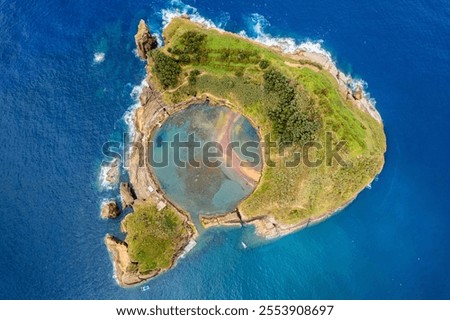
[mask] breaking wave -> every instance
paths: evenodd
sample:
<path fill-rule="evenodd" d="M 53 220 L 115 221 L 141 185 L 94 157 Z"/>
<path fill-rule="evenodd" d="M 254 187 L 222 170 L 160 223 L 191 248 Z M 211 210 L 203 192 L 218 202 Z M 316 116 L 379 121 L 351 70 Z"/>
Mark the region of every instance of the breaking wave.
<path fill-rule="evenodd" d="M 103 62 L 105 59 L 105 53 L 103 52 L 96 52 L 94 53 L 94 57 L 93 59 L 94 63 L 98 64 Z"/>
<path fill-rule="evenodd" d="M 130 139 L 133 139 L 135 134 L 135 127 L 134 123 L 135 117 L 135 111 L 141 106 L 139 98 L 142 92 L 145 87 L 148 87 L 148 82 L 144 79 L 143 79 L 140 84 L 133 87 L 131 92 L 130 95 L 134 101 L 134 104 L 131 105 L 125 113 L 123 117 L 124 121 L 128 128 L 129 136 L 130 134 Z"/>
<path fill-rule="evenodd" d="M 172 19 L 177 17 L 184 16 L 188 16 L 191 20 L 201 24 L 209 28 L 219 28 L 211 19 L 207 19 L 200 15 L 198 11 L 195 7 L 185 4 L 180 0 L 170 0 L 170 8 L 164 9 L 161 10 L 163 29 L 169 24 Z"/>

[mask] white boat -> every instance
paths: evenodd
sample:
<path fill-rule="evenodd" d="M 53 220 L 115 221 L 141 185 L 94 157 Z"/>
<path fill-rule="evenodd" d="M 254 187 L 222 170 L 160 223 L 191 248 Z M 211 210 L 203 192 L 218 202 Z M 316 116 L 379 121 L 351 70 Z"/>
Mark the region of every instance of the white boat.
<path fill-rule="evenodd" d="M 147 285 L 142 287 L 141 286 L 141 291 L 144 292 L 150 289 L 151 288 Z"/>
<path fill-rule="evenodd" d="M 247 247 L 247 245 L 243 242 L 241 242 L 243 248 L 246 249 Z"/>

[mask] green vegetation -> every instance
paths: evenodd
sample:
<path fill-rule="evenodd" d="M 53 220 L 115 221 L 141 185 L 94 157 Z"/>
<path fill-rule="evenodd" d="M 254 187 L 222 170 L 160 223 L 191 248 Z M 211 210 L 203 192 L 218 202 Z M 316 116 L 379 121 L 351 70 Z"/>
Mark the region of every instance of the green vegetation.
<path fill-rule="evenodd" d="M 228 100 L 232 108 L 248 117 L 259 129 L 263 138 L 268 134 L 282 142 L 293 141 L 292 145 L 284 144 L 284 155 L 272 149 L 269 155 L 274 167 L 264 166 L 261 181 L 253 194 L 240 204 L 240 211 L 248 218 L 268 214 L 285 223 L 297 223 L 307 218 L 319 216 L 337 209 L 349 201 L 366 185 L 370 182 L 383 166 L 386 144 L 383 126 L 365 112 L 359 109 L 339 92 L 335 79 L 317 63 L 281 54 L 276 51 L 232 34 L 204 28 L 186 19 L 173 19 L 164 31 L 166 45 L 161 50 L 171 56 L 170 69 L 177 69 L 172 65 L 177 64 L 183 73 L 177 73 L 177 81 L 161 81 L 167 77 L 157 77 L 162 87 L 177 87 L 164 93 L 164 99 L 170 103 L 180 102 L 194 95 L 206 95 Z M 323 164 L 316 167 L 309 167 L 301 164 L 292 168 L 286 166 L 286 160 L 292 160 L 295 152 L 301 149 L 307 141 L 315 141 L 326 146 L 326 132 L 332 132 L 332 148 L 344 139 L 345 145 L 340 154 L 347 165 L 343 166 L 333 161 L 327 165 L 325 149 L 314 149 L 307 155 L 309 159 L 321 160 Z M 158 61 L 152 56 L 149 64 L 157 65 Z"/>
<path fill-rule="evenodd" d="M 266 92 L 273 94 L 273 104 L 267 109 L 267 114 L 273 125 L 273 130 L 280 139 L 280 141 L 286 143 L 303 144 L 310 141 L 315 141 L 317 137 L 317 133 L 320 127 L 320 121 L 318 113 L 314 109 L 314 102 L 305 95 L 300 95 L 296 89 L 282 73 L 273 69 L 270 69 L 264 72 L 264 85 Z"/>
<path fill-rule="evenodd" d="M 200 71 L 195 69 L 190 71 L 188 79 L 188 84 L 192 86 L 196 85 L 197 81 L 197 78 L 199 74 L 200 76 Z"/>
<path fill-rule="evenodd" d="M 181 72 L 181 68 L 176 60 L 160 51 L 156 51 L 153 54 L 153 58 L 154 64 L 153 71 L 160 82 L 164 88 L 172 87 L 176 85 L 178 81 L 178 78 Z"/>
<path fill-rule="evenodd" d="M 168 51 L 178 57 L 178 61 L 183 64 L 206 62 L 208 61 L 208 50 L 205 43 L 206 35 L 197 32 L 191 31 L 186 31 L 180 38 L 177 46 L 169 48 Z"/>
<path fill-rule="evenodd" d="M 186 239 L 187 231 L 181 217 L 172 210 L 167 207 L 160 211 L 157 210 L 155 205 L 147 205 L 145 206 L 136 206 L 135 211 L 126 218 L 125 223 L 125 227 L 127 231 L 126 241 L 128 245 L 128 250 L 131 260 L 137 262 L 137 267 L 140 273 L 143 274 L 156 270 L 170 268 L 173 258 L 183 244 L 184 239 Z"/>
<path fill-rule="evenodd" d="M 265 69 L 269 67 L 270 65 L 270 63 L 266 60 L 261 60 L 259 63 L 259 67 L 264 70 Z"/>

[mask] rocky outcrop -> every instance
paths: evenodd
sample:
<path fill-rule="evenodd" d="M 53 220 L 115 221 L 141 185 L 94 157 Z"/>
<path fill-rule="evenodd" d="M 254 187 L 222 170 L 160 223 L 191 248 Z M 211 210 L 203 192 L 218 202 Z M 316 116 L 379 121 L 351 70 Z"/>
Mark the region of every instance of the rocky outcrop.
<path fill-rule="evenodd" d="M 137 49 L 137 53 L 140 58 L 144 60 L 147 60 L 147 56 L 148 52 L 156 48 L 157 48 L 157 41 L 156 37 L 152 36 L 148 27 L 144 20 L 141 19 L 138 28 L 138 30 L 135 36 L 135 40 Z"/>
<path fill-rule="evenodd" d="M 104 203 L 103 204 L 101 210 L 101 217 L 104 219 L 112 219 L 117 218 L 120 214 L 120 210 L 115 200 L 110 200 Z"/>
<path fill-rule="evenodd" d="M 113 260 L 115 273 L 117 281 L 121 286 L 130 286 L 135 285 L 150 278 L 154 276 L 158 272 L 151 273 L 144 275 L 140 274 L 138 270 L 138 265 L 130 259 L 128 252 L 128 247 L 126 243 L 108 234 L 105 238 L 105 243 L 111 255 Z"/>
<path fill-rule="evenodd" d="M 122 200 L 122 206 L 124 209 L 133 205 L 134 201 L 136 198 L 130 184 L 127 182 L 122 182 L 120 185 L 120 192 Z"/>
<path fill-rule="evenodd" d="M 220 226 L 241 226 L 243 222 L 242 222 L 240 217 L 237 211 L 236 211 L 225 214 L 208 216 L 200 216 L 200 220 L 202 224 L 202 226 L 206 229 L 211 227 Z"/>
<path fill-rule="evenodd" d="M 110 184 L 114 184 L 118 183 L 119 179 L 120 172 L 119 169 L 119 163 L 117 159 L 115 159 L 111 164 L 106 174 L 106 179 Z"/>
<path fill-rule="evenodd" d="M 248 222 L 255 226 L 256 231 L 257 235 L 263 237 L 267 239 L 271 239 L 283 236 L 296 231 L 306 228 L 309 224 L 309 220 L 307 219 L 301 222 L 296 224 L 288 225 L 281 224 L 274 219 L 273 217 L 269 216 L 264 216 L 256 219 Z"/>

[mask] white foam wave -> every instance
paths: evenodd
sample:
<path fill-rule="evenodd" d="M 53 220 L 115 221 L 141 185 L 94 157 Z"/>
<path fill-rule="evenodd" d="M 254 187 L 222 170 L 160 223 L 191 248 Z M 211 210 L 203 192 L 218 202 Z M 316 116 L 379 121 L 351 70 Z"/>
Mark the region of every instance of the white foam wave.
<path fill-rule="evenodd" d="M 370 94 L 367 89 L 368 87 L 368 83 L 362 79 L 354 78 L 353 78 L 349 75 L 348 74 L 349 81 L 348 85 L 350 89 L 354 93 L 358 88 L 362 90 L 363 96 L 368 100 L 371 105 L 375 107 L 376 103 L 376 100 L 370 96 Z"/>
<path fill-rule="evenodd" d="M 141 106 L 139 98 L 142 92 L 145 87 L 148 87 L 148 82 L 144 79 L 143 79 L 140 84 L 133 87 L 131 92 L 130 95 L 134 101 L 135 103 L 128 108 L 123 117 L 124 121 L 127 125 L 129 131 L 130 139 L 134 139 L 135 129 L 134 123 L 135 117 L 135 111 Z"/>
<path fill-rule="evenodd" d="M 163 45 L 163 41 L 162 36 L 158 33 L 152 33 L 152 36 L 156 37 L 158 47 L 162 46 Z"/>
<path fill-rule="evenodd" d="M 161 13 L 162 15 L 163 29 L 168 25 L 173 18 L 184 16 L 188 16 L 191 20 L 201 24 L 209 28 L 218 28 L 215 23 L 211 20 L 207 19 L 200 15 L 198 11 L 195 7 L 185 4 L 180 0 L 170 0 L 170 8 L 166 9 L 162 9 Z"/>
<path fill-rule="evenodd" d="M 110 190 L 114 189 L 115 185 L 116 184 L 111 183 L 107 178 L 110 167 L 108 166 L 104 166 L 102 165 L 100 170 L 99 177 L 99 181 L 100 189 L 101 191 L 106 190 Z"/>
<path fill-rule="evenodd" d="M 94 57 L 93 59 L 94 63 L 98 64 L 103 62 L 105 59 L 105 53 L 103 52 L 96 52 L 94 53 Z"/>
<path fill-rule="evenodd" d="M 278 47 L 282 49 L 285 53 L 294 53 L 299 51 L 303 51 L 312 52 L 324 55 L 332 62 L 332 58 L 330 53 L 322 47 L 323 40 L 314 41 L 312 40 L 307 40 L 303 42 L 299 43 L 294 39 L 289 37 L 277 37 L 273 36 L 265 31 L 266 28 L 270 26 L 270 23 L 263 15 L 256 13 L 251 14 L 249 19 L 251 31 L 255 35 L 253 38 L 249 37 L 245 31 L 241 31 L 239 34 L 245 37 L 250 38 L 265 45 L 269 46 Z"/>
<path fill-rule="evenodd" d="M 239 34 L 244 37 L 251 39 L 268 46 L 281 48 L 282 51 L 286 53 L 295 53 L 301 51 L 319 54 L 327 58 L 330 63 L 337 69 L 336 64 L 332 57 L 331 53 L 323 48 L 323 40 L 308 40 L 298 43 L 295 39 L 287 37 L 275 37 L 265 31 L 266 28 L 270 26 L 270 22 L 262 15 L 255 13 L 250 16 L 250 23 L 249 27 L 254 35 L 254 37 L 250 37 L 246 31 L 240 31 Z M 367 89 L 368 87 L 367 82 L 361 79 L 353 79 L 350 74 L 345 76 L 349 80 L 348 85 L 350 89 L 354 92 L 358 87 L 362 89 L 363 95 L 374 108 L 376 104 L 375 99 L 371 97 Z"/>
<path fill-rule="evenodd" d="M 137 48 L 134 48 L 132 51 L 135 57 L 140 59 L 140 58 L 138 54 Z"/>

